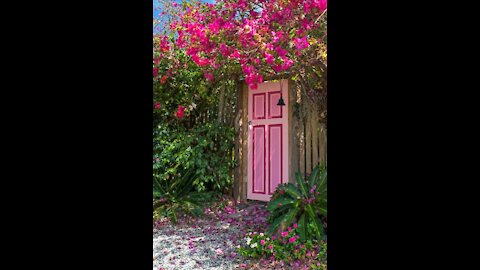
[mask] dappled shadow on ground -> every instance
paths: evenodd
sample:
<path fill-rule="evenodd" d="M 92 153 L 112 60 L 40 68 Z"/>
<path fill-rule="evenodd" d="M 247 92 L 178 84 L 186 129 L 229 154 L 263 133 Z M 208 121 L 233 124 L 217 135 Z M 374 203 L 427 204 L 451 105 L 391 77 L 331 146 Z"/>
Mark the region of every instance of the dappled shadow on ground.
<path fill-rule="evenodd" d="M 234 207 L 230 204 L 220 211 L 218 210 L 205 209 L 205 217 L 195 219 L 186 217 L 180 219 L 177 225 L 169 223 L 159 223 L 154 230 L 153 239 L 153 269 L 239 269 L 250 262 L 237 253 L 237 247 L 245 235 L 249 231 L 265 231 L 267 224 L 266 218 L 268 215 L 264 204 L 260 204 L 252 203 L 240 205 Z"/>

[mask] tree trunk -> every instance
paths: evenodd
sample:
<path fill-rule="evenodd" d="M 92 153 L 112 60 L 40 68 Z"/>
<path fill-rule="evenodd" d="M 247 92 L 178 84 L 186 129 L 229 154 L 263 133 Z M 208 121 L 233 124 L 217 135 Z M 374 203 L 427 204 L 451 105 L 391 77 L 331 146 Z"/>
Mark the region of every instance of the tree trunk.
<path fill-rule="evenodd" d="M 240 196 L 241 181 L 240 153 L 239 153 L 241 145 L 240 146 L 241 136 L 240 123 L 239 123 L 242 111 L 241 104 L 241 84 L 237 80 L 236 85 L 236 114 L 234 122 L 235 132 L 235 146 L 234 150 L 235 166 L 234 182 L 233 189 L 233 200 L 235 205 L 241 199 Z"/>

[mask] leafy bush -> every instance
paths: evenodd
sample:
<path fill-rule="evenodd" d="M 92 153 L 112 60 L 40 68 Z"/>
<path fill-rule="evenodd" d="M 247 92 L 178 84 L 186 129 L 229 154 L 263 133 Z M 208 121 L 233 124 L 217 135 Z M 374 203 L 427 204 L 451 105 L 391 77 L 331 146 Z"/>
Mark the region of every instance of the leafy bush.
<path fill-rule="evenodd" d="M 204 125 L 195 127 L 187 131 L 180 128 L 174 129 L 159 125 L 155 131 L 154 136 L 154 156 L 153 165 L 154 173 L 153 177 L 155 181 L 162 184 L 171 183 L 176 181 L 188 172 L 191 177 L 191 183 L 195 191 L 218 191 L 222 192 L 229 188 L 233 181 L 231 171 L 234 165 L 232 154 L 234 132 L 232 128 L 228 128 L 216 123 L 209 123 Z M 154 195 L 159 195 L 161 191 L 154 187 Z"/>
<path fill-rule="evenodd" d="M 154 217 L 167 217 L 175 223 L 177 223 L 178 217 L 179 215 L 183 214 L 191 216 L 199 216 L 203 214 L 204 203 L 214 198 L 216 194 L 212 192 L 194 192 L 192 184 L 195 178 L 194 177 L 193 168 L 184 173 L 181 177 L 169 182 L 161 182 L 154 178 L 154 185 L 159 192 L 159 197 L 155 198 L 153 203 L 154 213 Z"/>
<path fill-rule="evenodd" d="M 191 216 L 198 216 L 202 214 L 205 202 L 214 198 L 214 194 L 222 193 L 230 187 L 233 181 L 231 173 L 233 162 L 231 151 L 233 144 L 233 130 L 214 123 L 210 123 L 187 130 L 181 126 L 174 128 L 169 125 L 158 125 L 154 131 L 153 179 L 154 211 L 154 219 L 161 217 L 167 217 L 176 223 L 179 215 L 183 214 Z"/>
<path fill-rule="evenodd" d="M 269 235 L 277 232 L 280 226 L 289 226 L 295 222 L 298 222 L 298 232 L 301 239 L 304 240 L 314 239 L 321 240 L 324 233 L 321 216 L 327 216 L 327 168 L 316 166 L 307 180 L 303 179 L 300 173 L 297 172 L 295 176 L 297 181 L 297 184 L 289 183 L 279 185 L 273 195 L 267 207 L 271 214 L 268 219 L 270 225 L 268 231 Z"/>

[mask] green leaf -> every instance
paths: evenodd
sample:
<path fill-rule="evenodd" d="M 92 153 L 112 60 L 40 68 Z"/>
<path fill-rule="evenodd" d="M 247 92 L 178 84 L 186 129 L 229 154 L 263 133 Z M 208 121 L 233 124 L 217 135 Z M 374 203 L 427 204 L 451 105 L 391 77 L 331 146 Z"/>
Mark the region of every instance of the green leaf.
<path fill-rule="evenodd" d="M 291 28 L 291 31 L 290 29 L 289 34 L 290 38 L 291 38 L 295 37 L 296 31 L 295 32 L 296 29 L 295 28 Z"/>
<path fill-rule="evenodd" d="M 285 197 L 281 196 L 283 197 L 279 197 L 274 200 L 270 201 L 268 205 L 267 204 L 267 209 L 269 212 L 273 212 L 276 209 L 282 206 L 294 204 L 294 200 L 290 198 Z"/>
<path fill-rule="evenodd" d="M 320 191 L 326 191 L 327 187 L 327 169 L 325 168 L 320 168 L 319 166 L 319 175 L 315 182 L 316 187 L 317 185 L 317 190 Z"/>
<path fill-rule="evenodd" d="M 300 239 L 304 240 L 308 239 L 305 237 L 307 236 L 306 219 L 306 215 L 307 214 L 303 213 L 300 218 L 298 222 L 298 226 L 297 230 L 299 234 L 300 238 Z"/>
<path fill-rule="evenodd" d="M 321 169 L 320 168 L 319 166 L 316 166 L 311 173 L 309 178 L 308 180 L 310 187 L 310 188 L 314 186 L 315 185 L 316 185 L 317 178 L 319 174 Z"/>
<path fill-rule="evenodd" d="M 295 175 L 297 181 L 297 185 L 298 185 L 303 197 L 306 198 L 308 198 L 308 191 L 309 191 L 307 186 L 304 180 L 299 172 L 298 171 Z"/>
<path fill-rule="evenodd" d="M 291 208 L 288 213 L 284 216 L 283 222 L 284 222 L 286 226 L 290 226 L 293 222 L 296 216 L 299 211 L 299 209 L 297 208 Z"/>
<path fill-rule="evenodd" d="M 308 214 L 313 226 L 314 231 L 318 240 L 321 240 L 322 238 L 323 230 L 323 226 L 320 221 L 319 219 L 313 210 L 312 206 L 310 205 L 306 205 L 306 211 Z"/>
<path fill-rule="evenodd" d="M 286 193 L 287 193 L 291 196 L 296 199 L 301 198 L 302 196 L 300 192 L 294 184 L 288 183 L 284 189 Z"/>
<path fill-rule="evenodd" d="M 282 215 L 276 218 L 268 230 L 269 233 L 272 234 L 277 231 L 278 227 L 281 223 L 285 223 L 286 226 L 290 225 L 295 217 L 299 210 L 298 208 L 292 208 L 284 215 Z"/>
<path fill-rule="evenodd" d="M 278 227 L 281 223 L 283 219 L 283 216 L 280 216 L 276 218 L 275 219 L 271 225 L 269 226 L 268 231 L 267 229 L 268 234 L 274 234 L 276 231 Z"/>

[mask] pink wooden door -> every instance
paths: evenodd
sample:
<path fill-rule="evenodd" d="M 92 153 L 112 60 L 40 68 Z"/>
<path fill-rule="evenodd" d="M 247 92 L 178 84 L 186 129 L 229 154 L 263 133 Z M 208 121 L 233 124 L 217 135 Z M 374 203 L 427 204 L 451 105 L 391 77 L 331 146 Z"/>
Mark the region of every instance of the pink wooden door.
<path fill-rule="evenodd" d="M 272 82 L 266 82 L 258 85 L 258 89 L 254 90 L 249 89 L 248 96 L 248 118 L 249 122 L 248 139 L 248 167 L 247 198 L 254 200 L 269 201 L 278 184 L 288 182 L 288 80 L 282 80 L 282 87 L 280 87 L 280 81 Z M 280 88 L 283 89 L 283 98 L 286 105 L 281 107 L 277 105 L 280 95 Z"/>

